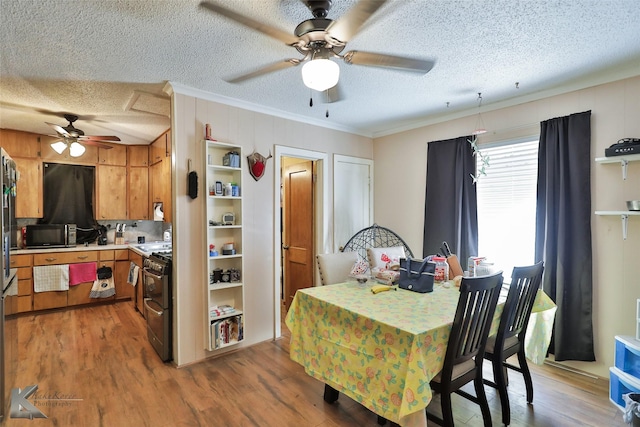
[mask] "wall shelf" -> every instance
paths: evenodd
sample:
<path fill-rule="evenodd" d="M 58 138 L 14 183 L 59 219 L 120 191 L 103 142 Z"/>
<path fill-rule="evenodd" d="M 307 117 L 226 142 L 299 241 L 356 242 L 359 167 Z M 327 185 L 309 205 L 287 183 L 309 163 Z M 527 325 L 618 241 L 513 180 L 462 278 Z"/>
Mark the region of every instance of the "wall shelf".
<path fill-rule="evenodd" d="M 620 216 L 622 221 L 622 229 L 623 239 L 626 240 L 627 236 L 627 232 L 628 220 L 629 216 L 640 216 L 640 211 L 595 211 L 595 214 L 601 216 Z"/>
<path fill-rule="evenodd" d="M 627 176 L 627 167 L 629 162 L 634 161 L 640 161 L 640 154 L 630 154 L 632 155 L 627 155 L 607 157 L 601 157 L 595 158 L 596 163 L 606 164 L 613 163 L 620 163 L 622 168 L 622 172 L 623 180 L 626 180 Z"/>

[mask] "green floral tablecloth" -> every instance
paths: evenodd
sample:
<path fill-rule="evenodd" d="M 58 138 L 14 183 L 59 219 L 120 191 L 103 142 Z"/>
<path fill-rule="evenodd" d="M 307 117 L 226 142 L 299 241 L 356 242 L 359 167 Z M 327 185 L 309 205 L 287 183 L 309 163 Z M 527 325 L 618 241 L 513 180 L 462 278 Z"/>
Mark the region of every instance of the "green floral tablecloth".
<path fill-rule="evenodd" d="M 414 418 L 424 419 L 424 410 L 433 396 L 428 382 L 441 370 L 459 294 L 458 288 L 437 286 L 432 293 L 420 294 L 400 289 L 374 294 L 370 291 L 371 284 L 348 283 L 303 289 L 297 292 L 287 315 L 286 323 L 291 331 L 290 358 L 301 364 L 307 373 L 352 398 L 379 415 L 402 425 L 414 425 Z M 494 332 L 496 331 L 501 308 L 500 304 L 494 320 Z M 542 311 L 545 304 L 552 303 L 548 297 L 535 308 Z M 531 345 L 544 345 L 543 339 L 536 339 Z M 545 354 L 548 342 L 538 353 Z"/>

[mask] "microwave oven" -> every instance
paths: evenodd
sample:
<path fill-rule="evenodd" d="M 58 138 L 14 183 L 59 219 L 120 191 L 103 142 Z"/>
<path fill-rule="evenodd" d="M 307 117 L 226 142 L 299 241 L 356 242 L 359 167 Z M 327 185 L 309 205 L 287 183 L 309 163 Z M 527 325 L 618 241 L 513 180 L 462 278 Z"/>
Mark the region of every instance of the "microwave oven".
<path fill-rule="evenodd" d="M 72 247 L 76 246 L 76 235 L 77 229 L 76 224 L 35 224 L 26 226 L 25 235 L 25 248 Z"/>

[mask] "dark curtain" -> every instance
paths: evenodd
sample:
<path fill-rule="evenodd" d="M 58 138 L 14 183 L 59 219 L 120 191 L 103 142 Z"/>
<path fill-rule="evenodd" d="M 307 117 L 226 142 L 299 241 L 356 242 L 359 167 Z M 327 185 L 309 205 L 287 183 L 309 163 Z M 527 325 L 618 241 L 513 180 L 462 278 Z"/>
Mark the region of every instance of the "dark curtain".
<path fill-rule="evenodd" d="M 465 136 L 447 140 L 430 142 L 428 148 L 425 206 L 425 217 L 423 247 L 423 257 L 440 252 L 443 240 L 447 242 L 452 250 L 460 259 L 461 265 L 466 266 L 468 256 L 477 255 L 478 247 L 478 229 L 476 188 L 470 175 L 475 175 L 476 165 L 472 147 L 469 142 L 472 136 Z"/>
<path fill-rule="evenodd" d="M 76 224 L 78 229 L 77 234 L 77 243 L 83 243 L 87 241 L 94 241 L 97 236 L 95 231 L 98 227 L 93 211 L 93 199 L 95 176 L 95 168 L 90 166 L 73 165 L 52 163 L 44 163 L 43 188 L 44 211 L 43 218 L 37 222 L 47 224 Z"/>
<path fill-rule="evenodd" d="M 541 122 L 541 127 L 538 160 L 538 169 L 535 262 L 544 261 L 543 289 L 558 306 L 550 351 L 557 361 L 568 360 L 594 361 L 592 318 L 592 256 L 591 223 L 590 148 L 591 142 L 590 119 L 591 111 Z"/>

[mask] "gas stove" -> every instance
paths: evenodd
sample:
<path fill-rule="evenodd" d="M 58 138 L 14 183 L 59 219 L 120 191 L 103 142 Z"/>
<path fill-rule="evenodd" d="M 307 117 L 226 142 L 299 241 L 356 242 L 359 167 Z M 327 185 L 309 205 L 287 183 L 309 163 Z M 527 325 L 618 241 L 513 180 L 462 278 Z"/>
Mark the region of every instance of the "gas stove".
<path fill-rule="evenodd" d="M 163 251 L 153 252 L 148 258 L 144 259 L 143 264 L 144 268 L 159 275 L 169 275 L 171 271 L 172 257 L 172 251 L 168 250 L 169 251 Z"/>

